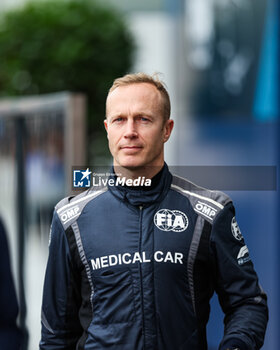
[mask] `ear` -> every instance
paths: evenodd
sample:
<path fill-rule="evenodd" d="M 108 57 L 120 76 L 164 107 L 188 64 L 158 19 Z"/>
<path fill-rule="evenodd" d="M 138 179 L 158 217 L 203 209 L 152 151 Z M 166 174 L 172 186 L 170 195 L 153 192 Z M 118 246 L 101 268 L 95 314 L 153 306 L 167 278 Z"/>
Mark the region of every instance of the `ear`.
<path fill-rule="evenodd" d="M 165 123 L 164 128 L 164 133 L 163 138 L 164 142 L 167 142 L 170 136 L 174 126 L 174 121 L 172 119 L 168 119 Z"/>
<path fill-rule="evenodd" d="M 104 121 L 104 126 L 107 132 L 108 132 L 108 122 L 106 118 Z"/>

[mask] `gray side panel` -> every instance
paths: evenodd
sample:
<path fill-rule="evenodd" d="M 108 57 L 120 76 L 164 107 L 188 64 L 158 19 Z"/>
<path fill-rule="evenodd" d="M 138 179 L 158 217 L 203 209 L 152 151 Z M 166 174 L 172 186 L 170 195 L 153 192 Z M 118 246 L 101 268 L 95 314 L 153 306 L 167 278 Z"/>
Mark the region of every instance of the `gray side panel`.
<path fill-rule="evenodd" d="M 204 219 L 200 216 L 198 216 L 197 219 L 189 251 L 187 266 L 189 284 L 191 297 L 194 311 L 196 314 L 195 302 L 194 281 L 194 265 L 199 245 L 203 228 L 204 224 Z"/>
<path fill-rule="evenodd" d="M 77 246 L 80 257 L 81 260 L 85 268 L 86 273 L 91 289 L 91 293 L 90 300 L 92 308 L 93 311 L 93 307 L 92 300 L 94 294 L 94 290 L 93 283 L 91 277 L 91 270 L 88 262 L 86 256 L 83 245 L 79 228 L 77 223 L 76 221 L 72 224 L 71 228 L 72 227 L 74 233 Z"/>
<path fill-rule="evenodd" d="M 50 333 L 55 334 L 55 333 L 51 327 L 50 326 L 45 315 L 43 311 L 41 311 L 41 321 L 46 329 L 50 332 Z"/>

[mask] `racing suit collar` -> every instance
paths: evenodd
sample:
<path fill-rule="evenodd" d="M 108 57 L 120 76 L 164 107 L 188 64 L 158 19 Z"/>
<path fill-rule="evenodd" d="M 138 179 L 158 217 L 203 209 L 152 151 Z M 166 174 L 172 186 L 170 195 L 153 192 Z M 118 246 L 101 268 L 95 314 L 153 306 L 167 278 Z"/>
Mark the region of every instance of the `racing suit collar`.
<path fill-rule="evenodd" d="M 152 180 L 152 185 L 150 189 L 148 188 L 143 189 L 140 187 L 132 187 L 117 185 L 113 187 L 109 185 L 109 189 L 115 197 L 130 204 L 134 206 L 146 206 L 160 201 L 164 198 L 168 191 L 170 187 L 172 180 L 172 176 L 170 172 L 166 163 L 164 165 L 160 172 L 154 176 Z M 114 174 L 114 168 L 112 167 L 111 173 Z M 111 175 L 110 178 L 116 177 L 116 175 Z"/>

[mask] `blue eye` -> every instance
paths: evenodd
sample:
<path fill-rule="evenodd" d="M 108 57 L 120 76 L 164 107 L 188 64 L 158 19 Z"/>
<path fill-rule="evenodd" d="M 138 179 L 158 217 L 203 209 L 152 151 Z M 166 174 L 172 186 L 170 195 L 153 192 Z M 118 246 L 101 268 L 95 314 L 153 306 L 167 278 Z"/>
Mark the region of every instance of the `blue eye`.
<path fill-rule="evenodd" d="M 139 119 L 143 122 L 149 122 L 149 119 L 145 117 L 140 117 Z"/>
<path fill-rule="evenodd" d="M 123 121 L 123 117 L 117 117 L 119 118 L 116 118 L 112 121 L 115 122 L 122 122 Z"/>

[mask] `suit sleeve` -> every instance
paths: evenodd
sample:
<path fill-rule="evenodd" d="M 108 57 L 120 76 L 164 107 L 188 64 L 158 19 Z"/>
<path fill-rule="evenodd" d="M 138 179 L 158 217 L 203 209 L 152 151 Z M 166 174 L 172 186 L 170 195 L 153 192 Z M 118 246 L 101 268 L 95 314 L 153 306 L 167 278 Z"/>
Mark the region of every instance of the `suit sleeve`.
<path fill-rule="evenodd" d="M 227 348 L 238 346 L 243 350 L 260 349 L 263 344 L 266 327 L 268 319 L 268 311 L 267 307 L 266 296 L 259 284 L 257 276 L 246 245 L 235 218 L 235 211 L 232 203 L 228 203 L 218 215 L 213 224 L 211 235 L 211 250 L 215 264 L 215 288 L 222 308 L 225 315 L 224 322 L 225 326 L 224 335 L 219 349 L 223 350 Z"/>
<path fill-rule="evenodd" d="M 79 280 L 77 270 L 72 260 L 67 239 L 66 234 L 56 212 L 54 212 L 50 235 L 49 254 L 44 284 L 41 321 L 42 327 L 40 346 L 40 350 L 57 350 L 61 349 L 68 350 L 74 350 L 82 332 L 78 316 L 80 304 L 81 304 L 79 290 Z"/>

